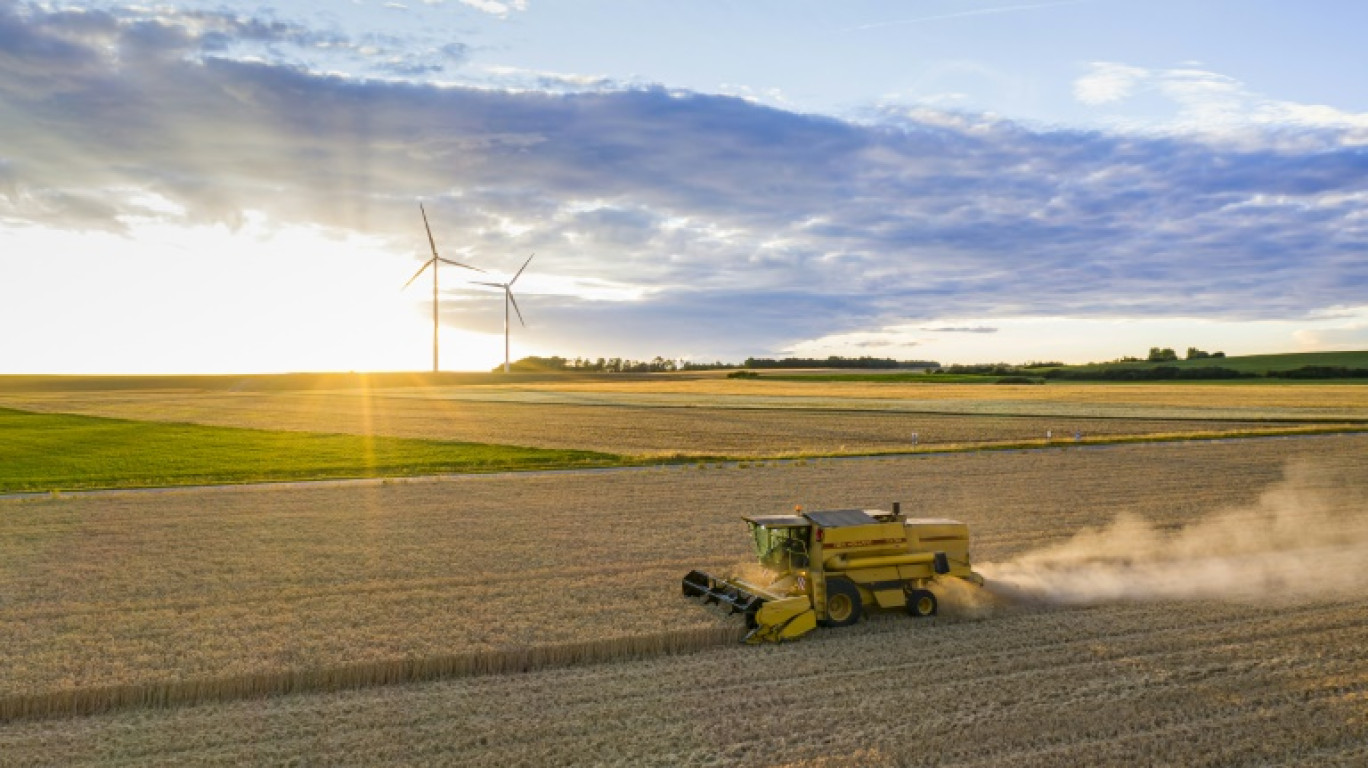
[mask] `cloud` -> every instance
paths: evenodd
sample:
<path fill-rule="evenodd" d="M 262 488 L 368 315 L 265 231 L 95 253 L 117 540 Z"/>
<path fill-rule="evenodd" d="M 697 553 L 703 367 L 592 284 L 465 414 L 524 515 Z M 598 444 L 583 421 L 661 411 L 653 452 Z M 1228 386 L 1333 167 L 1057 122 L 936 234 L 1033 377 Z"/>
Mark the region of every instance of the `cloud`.
<path fill-rule="evenodd" d="M 949 333 L 960 333 L 989 334 L 996 333 L 999 329 L 994 327 L 980 326 L 975 326 L 971 327 L 938 327 L 926 328 L 925 330 L 932 332 Z"/>
<path fill-rule="evenodd" d="M 515 11 L 523 12 L 527 9 L 527 0 L 458 0 L 462 4 L 488 14 L 499 17 L 506 17 L 510 12 Z"/>
<path fill-rule="evenodd" d="M 512 91 L 532 91 L 566 93 L 582 93 L 590 91 L 607 91 L 618 90 L 631 85 L 618 82 L 609 77 L 528 69 L 501 65 L 482 67 L 483 76 L 481 84 L 488 87 Z"/>
<path fill-rule="evenodd" d="M 1080 102 L 1091 105 L 1105 104 L 1120 101 L 1128 97 L 1138 83 L 1146 79 L 1149 73 L 1143 69 L 1119 64 L 1104 62 L 1096 62 L 1091 65 L 1091 72 L 1077 79 L 1074 85 L 1074 95 Z"/>
<path fill-rule="evenodd" d="M 143 221 L 240 226 L 247 216 L 387 238 L 398 255 L 425 251 L 415 202 L 423 198 L 444 254 L 509 271 L 535 251 L 537 272 L 593 293 L 592 302 L 561 291 L 519 294 L 530 321 L 565 340 L 636 338 L 646 354 L 686 352 L 701 339 L 718 339 L 704 356 L 765 354 L 818 338 L 946 318 L 1187 316 L 1234 319 L 1302 316 L 1326 307 L 1354 305 L 1368 289 L 1367 151 L 1356 145 L 1353 121 L 1267 114 L 1270 142 L 1227 144 L 1187 136 L 1032 129 L 998 118 L 929 110 L 883 114 L 861 123 L 790 112 L 743 99 L 597 81 L 580 88 L 473 88 L 396 78 L 365 78 L 319 71 L 291 52 L 322 45 L 362 52 L 367 42 L 276 21 L 213 14 L 54 12 L 35 5 L 0 2 L 0 226 L 132 231 Z M 1185 97 L 1240 92 L 1238 84 L 1175 73 L 1157 85 Z M 449 309 L 448 320 L 483 328 L 497 321 L 473 293 Z M 424 62 L 399 59 L 394 72 L 421 70 Z M 375 58 L 398 47 L 381 39 Z M 398 283 L 418 265 L 397 266 Z M 463 57 L 460 43 L 440 55 Z"/>
<path fill-rule="evenodd" d="M 1300 351 L 1354 350 L 1368 348 L 1368 319 L 1361 310 L 1357 315 L 1349 311 L 1344 321 L 1337 323 L 1329 321 L 1318 327 L 1299 330 L 1292 334 Z"/>
<path fill-rule="evenodd" d="M 1301 132 L 1323 130 L 1338 132 L 1342 143 L 1368 145 L 1368 113 L 1350 113 L 1325 105 L 1311 105 L 1275 99 L 1253 91 L 1237 79 L 1201 68 L 1198 64 L 1162 69 L 1149 69 L 1111 62 L 1091 62 L 1088 72 L 1074 82 L 1074 95 L 1078 101 L 1091 106 L 1122 107 L 1139 92 L 1160 96 L 1177 109 L 1171 118 L 1161 122 L 1117 120 L 1121 128 L 1146 127 L 1151 130 L 1172 131 L 1220 136 L 1230 140 L 1233 135 L 1262 146 L 1276 146 L 1279 141 L 1305 139 Z"/>

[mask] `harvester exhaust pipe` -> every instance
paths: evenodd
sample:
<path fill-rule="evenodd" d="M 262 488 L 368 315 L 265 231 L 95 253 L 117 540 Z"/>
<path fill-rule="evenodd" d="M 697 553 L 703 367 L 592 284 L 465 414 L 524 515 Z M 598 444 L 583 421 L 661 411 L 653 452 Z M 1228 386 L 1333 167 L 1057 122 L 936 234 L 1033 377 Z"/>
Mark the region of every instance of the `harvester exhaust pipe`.
<path fill-rule="evenodd" d="M 894 501 L 892 504 L 892 515 L 897 516 L 901 514 L 900 507 L 900 502 Z"/>

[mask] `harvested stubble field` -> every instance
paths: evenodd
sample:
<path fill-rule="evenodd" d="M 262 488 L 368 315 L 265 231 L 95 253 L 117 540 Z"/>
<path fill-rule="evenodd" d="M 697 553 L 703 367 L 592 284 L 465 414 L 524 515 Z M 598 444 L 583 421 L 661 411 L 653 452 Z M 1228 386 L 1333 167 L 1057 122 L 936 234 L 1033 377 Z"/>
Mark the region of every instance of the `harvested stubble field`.
<path fill-rule="evenodd" d="M 1046 404 L 1058 412 L 1041 416 L 1042 404 L 995 397 L 1014 387 L 917 385 L 917 395 L 928 389 L 947 394 L 942 400 L 852 399 L 810 395 L 818 385 L 798 385 L 808 396 L 779 393 L 758 398 L 752 394 L 641 392 L 606 383 L 593 393 L 526 388 L 458 387 L 412 390 L 258 393 L 85 392 L 0 394 L 0 406 L 36 411 L 223 426 L 430 439 L 560 449 L 588 450 L 651 457 L 764 457 L 910 451 L 915 445 L 924 449 L 1044 441 L 1048 431 L 1056 442 L 1072 440 L 1075 433 L 1094 438 L 1236 433 L 1258 430 L 1296 430 L 1298 419 L 1322 427 L 1327 413 L 1368 420 L 1368 388 L 1347 388 L 1358 395 L 1322 408 L 1314 396 L 1297 409 L 1284 400 L 1270 400 L 1271 405 L 1230 408 L 1231 400 L 1209 386 L 1178 398 L 1179 403 L 1132 406 L 1122 400 L 1104 407 L 1082 398 L 1089 386 L 1060 387 L 1060 399 Z M 728 381 L 704 380 L 696 384 L 728 389 Z M 979 393 L 979 400 L 960 398 L 966 389 Z M 667 390 L 689 382 L 658 384 Z M 1346 388 L 1328 388 L 1335 395 Z"/>
<path fill-rule="evenodd" d="M 636 394 L 673 394 L 707 396 L 827 397 L 841 399 L 1000 401 L 1140 406 L 1217 408 L 1228 406 L 1268 409 L 1290 408 L 1364 411 L 1368 406 L 1368 395 L 1361 384 L 1211 383 L 1052 383 L 1042 386 L 974 385 L 926 383 L 818 382 L 739 380 L 693 377 L 663 378 L 654 380 L 534 382 L 519 387 L 529 391 Z"/>
<path fill-rule="evenodd" d="M 720 647 L 693 654 L 360 690 L 0 724 L 0 764 L 242 764 L 304 759 L 322 764 L 437 763 L 468 765 L 907 765 L 1360 764 L 1368 755 L 1368 666 L 1357 651 L 1368 638 L 1362 615 L 1368 563 L 1309 558 L 1330 546 L 1264 554 L 1293 567 L 1246 575 L 1258 596 L 1183 575 L 1183 562 L 1164 569 L 1176 582 L 1137 572 L 1152 593 L 1067 595 L 1050 600 L 1052 571 L 1029 570 L 1029 551 L 1057 551 L 1085 526 L 1105 526 L 1120 512 L 1154 521 L 1147 534 L 1190 545 L 1178 532 L 1227 509 L 1301 508 L 1363 527 L 1368 476 L 1368 436 L 1333 436 L 778 464 L 471 478 L 352 486 L 119 493 L 0 503 L 0 595 L 3 698 L 111 683 L 222 677 L 227 670 L 289 670 L 483 648 L 492 650 L 718 626 L 719 618 L 678 596 L 678 579 L 692 566 L 721 570 L 748 557 L 740 514 L 788 507 L 879 506 L 900 498 L 913 513 L 959 516 L 974 527 L 976 560 L 1017 576 L 1034 602 L 963 607 L 929 623 L 888 616 L 777 648 Z M 1134 526 L 1113 531 L 1138 545 Z"/>
<path fill-rule="evenodd" d="M 687 656 L 353 692 L 15 724 L 0 729 L 0 742 L 16 765 L 232 765 L 253 764 L 529 766 L 792 766 L 870 768 L 886 766 L 1001 766 L 1270 765 L 1361 766 L 1368 757 L 1364 669 L 1358 650 L 1368 637 L 1357 607 L 1300 606 L 1282 613 L 1197 604 L 1179 613 L 1161 605 L 1024 614 L 985 622 L 943 623 L 912 633 L 895 617 L 792 645 L 762 649 L 729 647 Z"/>

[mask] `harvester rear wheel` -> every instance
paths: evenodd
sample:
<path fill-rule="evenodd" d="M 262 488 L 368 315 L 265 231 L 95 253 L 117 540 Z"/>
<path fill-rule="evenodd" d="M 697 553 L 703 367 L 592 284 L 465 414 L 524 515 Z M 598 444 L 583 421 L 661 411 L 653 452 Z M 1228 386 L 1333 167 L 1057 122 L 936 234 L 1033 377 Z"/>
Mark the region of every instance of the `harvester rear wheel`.
<path fill-rule="evenodd" d="M 858 589 L 853 583 L 845 579 L 831 579 L 826 582 L 826 605 L 828 617 L 820 622 L 825 627 L 841 627 L 853 625 L 859 621 L 862 615 L 862 603 Z"/>
<path fill-rule="evenodd" d="M 906 610 L 912 617 L 928 617 L 936 614 L 938 607 L 937 599 L 931 591 L 923 589 L 912 589 L 906 593 Z"/>

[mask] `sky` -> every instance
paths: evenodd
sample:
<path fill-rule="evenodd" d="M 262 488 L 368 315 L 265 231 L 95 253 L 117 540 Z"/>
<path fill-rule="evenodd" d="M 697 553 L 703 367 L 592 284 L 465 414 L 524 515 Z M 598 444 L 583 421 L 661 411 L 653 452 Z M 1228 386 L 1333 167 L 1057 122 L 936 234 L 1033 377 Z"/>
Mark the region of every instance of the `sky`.
<path fill-rule="evenodd" d="M 433 271 L 404 286 L 432 255 L 418 205 L 426 210 L 439 255 L 485 271 L 439 266 L 442 369 L 489 370 L 504 360 L 504 294 L 496 287 L 536 254 L 512 288 L 526 325 L 512 316 L 511 354 L 734 362 L 750 357 L 868 356 L 950 363 L 1108 360 L 1162 346 L 1240 354 L 1368 349 L 1368 58 L 1368 4 L 1343 0 L 1013 0 L 797 1 L 520 0 L 44 2 L 0 0 L 0 373 L 198 373 L 430 369 Z"/>

